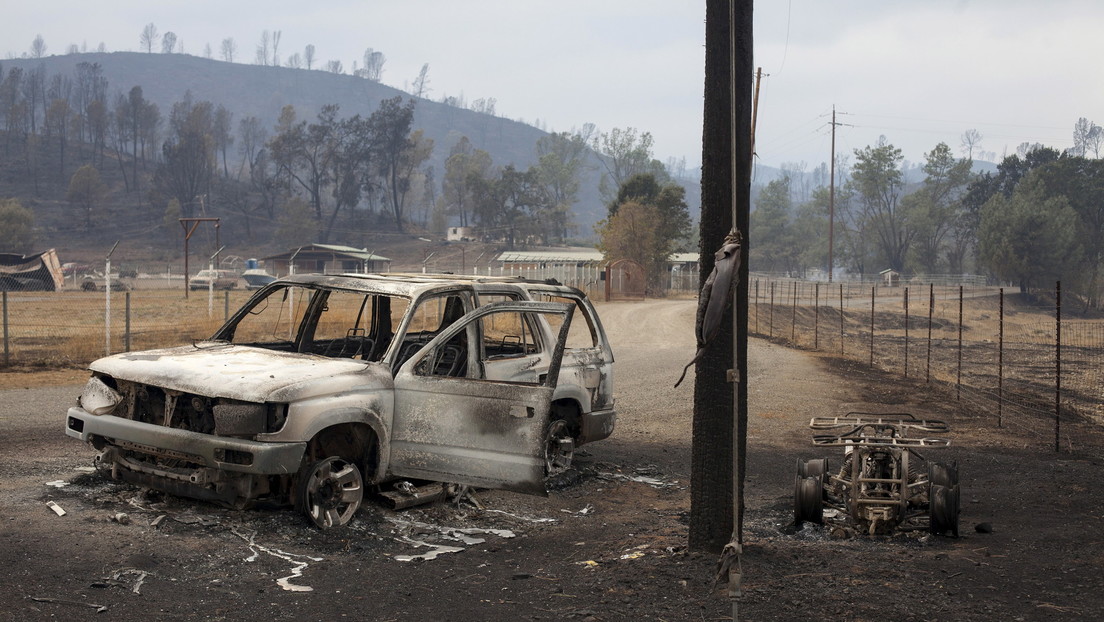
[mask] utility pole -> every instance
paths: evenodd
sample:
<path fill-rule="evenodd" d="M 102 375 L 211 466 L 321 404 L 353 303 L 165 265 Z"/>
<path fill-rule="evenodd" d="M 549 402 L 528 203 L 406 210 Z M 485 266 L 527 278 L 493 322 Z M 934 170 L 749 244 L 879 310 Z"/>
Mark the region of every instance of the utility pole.
<path fill-rule="evenodd" d="M 832 109 L 831 134 L 830 188 L 829 219 L 828 273 L 828 282 L 832 283 L 833 279 L 834 259 L 834 205 L 835 183 L 835 131 L 837 126 L 848 125 L 837 122 L 834 104 Z"/>
<path fill-rule="evenodd" d="M 213 222 L 215 227 L 216 237 L 216 246 L 220 245 L 219 237 L 220 225 L 220 218 L 216 217 L 193 217 L 191 218 L 180 218 L 178 219 L 184 230 L 184 252 L 185 258 L 184 285 L 185 297 L 188 298 L 190 277 L 189 266 L 189 242 L 192 235 L 201 222 Z"/>

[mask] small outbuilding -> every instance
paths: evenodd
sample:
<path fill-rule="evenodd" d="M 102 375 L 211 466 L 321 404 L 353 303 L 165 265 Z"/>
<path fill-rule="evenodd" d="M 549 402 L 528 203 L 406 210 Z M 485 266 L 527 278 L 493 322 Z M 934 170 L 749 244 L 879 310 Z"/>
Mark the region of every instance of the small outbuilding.
<path fill-rule="evenodd" d="M 892 269 L 886 269 L 880 272 L 884 286 L 889 287 L 896 287 L 900 285 L 900 273 Z"/>
<path fill-rule="evenodd" d="M 293 272 L 297 274 L 328 274 L 389 272 L 392 260 L 375 254 L 366 250 L 345 246 L 314 243 L 290 250 L 286 252 L 263 258 L 270 271 L 277 275 L 285 275 Z"/>

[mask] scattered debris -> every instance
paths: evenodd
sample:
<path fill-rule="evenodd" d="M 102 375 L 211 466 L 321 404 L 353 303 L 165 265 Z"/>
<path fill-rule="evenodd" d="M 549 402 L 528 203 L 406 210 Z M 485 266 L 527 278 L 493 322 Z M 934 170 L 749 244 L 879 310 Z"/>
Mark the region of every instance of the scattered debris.
<path fill-rule="evenodd" d="M 597 474 L 597 478 L 605 480 L 617 480 L 628 481 L 646 484 L 654 488 L 661 489 L 676 487 L 678 483 L 677 481 L 667 482 L 659 478 L 639 475 L 631 476 L 619 473 L 607 473 L 603 472 Z"/>
<path fill-rule="evenodd" d="M 483 512 L 501 514 L 518 520 L 533 523 L 556 523 L 558 519 L 550 518 L 533 518 L 510 513 L 502 510 L 487 509 Z"/>
<path fill-rule="evenodd" d="M 645 550 L 649 548 L 648 545 L 639 545 L 639 546 L 629 549 L 619 557 L 624 560 L 630 559 L 637 559 L 645 556 Z"/>
<path fill-rule="evenodd" d="M 205 527 L 216 526 L 220 523 L 215 519 L 208 516 L 201 516 L 188 513 L 178 515 L 171 517 L 175 521 L 184 524 L 198 524 Z"/>
<path fill-rule="evenodd" d="M 131 520 L 128 514 L 121 512 L 115 514 L 111 517 L 111 521 L 117 523 L 121 525 L 130 525 Z"/>
<path fill-rule="evenodd" d="M 106 612 L 108 608 L 108 606 L 78 601 L 51 598 L 33 597 L 28 596 L 27 599 L 36 602 L 81 606 L 95 608 L 97 613 Z"/>
<path fill-rule="evenodd" d="M 993 529 L 992 524 L 988 522 L 983 522 L 975 525 L 975 531 L 978 533 L 987 534 L 992 533 Z"/>
<path fill-rule="evenodd" d="M 573 511 L 565 509 L 559 510 L 564 513 L 569 514 L 576 516 L 585 516 L 590 514 L 594 512 L 594 508 L 592 504 L 588 504 L 581 509 L 577 511 Z"/>
<path fill-rule="evenodd" d="M 62 480 L 54 480 L 56 481 L 46 482 L 45 485 L 57 488 L 63 488 L 69 485 L 69 482 Z"/>
<path fill-rule="evenodd" d="M 73 469 L 78 472 L 85 473 L 92 473 L 96 472 L 96 468 L 91 466 L 81 466 Z"/>
<path fill-rule="evenodd" d="M 417 559 L 432 560 L 442 554 L 461 552 L 465 548 L 415 539 L 407 534 L 412 531 L 426 535 L 436 534 L 440 538 L 460 542 L 468 546 L 485 542 L 485 538 L 473 537 L 480 535 L 492 535 L 504 538 L 512 538 L 517 535 L 512 531 L 501 529 L 469 528 L 448 527 L 415 521 L 408 521 L 388 516 L 387 520 L 398 527 L 402 533 L 394 539 L 400 542 L 420 546 L 428 547 L 432 550 L 425 553 L 416 555 L 397 555 L 392 558 L 398 561 L 412 561 Z"/>
<path fill-rule="evenodd" d="M 423 554 L 413 555 L 398 555 L 394 556 L 395 561 L 407 562 L 419 559 L 426 560 L 431 560 L 436 559 L 439 555 L 447 553 L 454 553 L 466 550 L 462 547 L 457 547 L 438 544 L 433 544 L 404 537 L 401 537 L 396 540 L 417 546 L 422 546 L 429 547 L 431 550 Z"/>
<path fill-rule="evenodd" d="M 416 527 L 424 530 L 435 531 L 446 534 L 452 533 L 475 534 L 489 534 L 504 538 L 512 538 L 516 535 L 513 531 L 504 529 L 482 528 L 469 528 L 447 527 L 416 521 L 408 521 L 388 516 L 387 520 L 401 527 Z"/>
<path fill-rule="evenodd" d="M 66 511 L 63 509 L 56 503 L 52 501 L 49 501 L 45 503 L 58 517 L 66 515 Z"/>
<path fill-rule="evenodd" d="M 155 528 L 159 526 L 160 523 L 165 519 L 167 515 L 161 514 L 155 518 L 150 522 L 150 526 Z"/>
<path fill-rule="evenodd" d="M 245 541 L 252 554 L 244 560 L 250 562 L 256 561 L 259 556 L 259 551 L 294 564 L 290 575 L 277 579 L 277 584 L 286 591 L 303 592 L 313 591 L 313 587 L 293 584 L 291 580 L 302 577 L 303 572 L 310 564 L 306 561 L 301 561 L 295 558 L 300 558 L 317 562 L 323 561 L 324 558 L 288 553 L 277 549 L 273 549 L 260 545 L 255 542 L 256 531 L 252 531 L 247 535 L 240 532 L 236 527 L 232 527 L 231 532 Z"/>
<path fill-rule="evenodd" d="M 591 560 L 586 560 L 588 561 L 577 562 L 578 565 L 582 565 L 591 568 L 595 568 L 600 565 L 597 561 Z"/>
<path fill-rule="evenodd" d="M 104 588 L 112 586 L 125 587 L 135 594 L 140 594 L 140 589 L 144 581 L 149 574 L 147 571 L 140 570 L 133 568 L 123 568 L 113 572 L 109 577 L 105 577 L 101 582 L 94 583 L 90 586 L 98 588 Z M 135 579 L 133 585 L 128 584 L 122 577 L 134 575 Z"/>
<path fill-rule="evenodd" d="M 403 509 L 419 505 L 427 504 L 445 497 L 446 493 L 446 485 L 441 483 L 431 483 L 418 487 L 407 481 L 400 481 L 394 485 L 395 490 L 387 491 L 380 493 L 393 510 Z"/>

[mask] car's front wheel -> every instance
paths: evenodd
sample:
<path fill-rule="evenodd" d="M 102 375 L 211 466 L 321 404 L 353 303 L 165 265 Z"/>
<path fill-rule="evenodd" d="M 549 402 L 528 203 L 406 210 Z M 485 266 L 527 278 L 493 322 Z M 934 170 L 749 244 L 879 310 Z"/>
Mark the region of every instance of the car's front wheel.
<path fill-rule="evenodd" d="M 297 497 L 299 508 L 313 524 L 322 529 L 342 526 L 348 523 L 359 508 L 363 498 L 364 484 L 361 472 L 355 463 L 337 456 L 331 456 L 307 465 L 299 474 Z"/>

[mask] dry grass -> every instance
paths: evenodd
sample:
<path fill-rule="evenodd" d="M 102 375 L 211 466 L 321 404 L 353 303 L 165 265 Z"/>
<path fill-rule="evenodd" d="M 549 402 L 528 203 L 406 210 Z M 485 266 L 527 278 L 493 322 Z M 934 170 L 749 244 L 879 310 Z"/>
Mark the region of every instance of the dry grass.
<path fill-rule="evenodd" d="M 106 353 L 108 336 L 105 327 L 107 301 L 104 292 L 65 291 L 61 292 L 9 293 L 8 298 L 8 357 L 12 366 L 81 367 Z M 127 331 L 127 292 L 112 292 L 110 348 L 112 353 L 124 350 L 129 337 L 130 351 L 177 345 L 211 336 L 224 321 L 227 305 L 232 313 L 251 295 L 244 291 L 217 292 L 209 313 L 207 292 L 193 292 L 186 298 L 180 290 L 139 290 L 130 292 L 129 335 Z"/>

